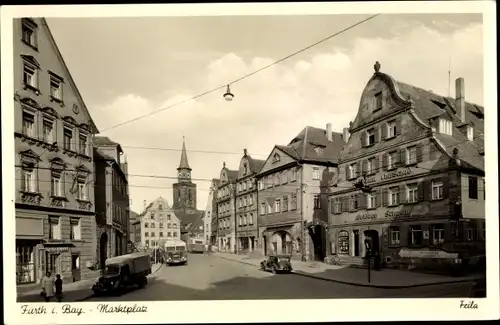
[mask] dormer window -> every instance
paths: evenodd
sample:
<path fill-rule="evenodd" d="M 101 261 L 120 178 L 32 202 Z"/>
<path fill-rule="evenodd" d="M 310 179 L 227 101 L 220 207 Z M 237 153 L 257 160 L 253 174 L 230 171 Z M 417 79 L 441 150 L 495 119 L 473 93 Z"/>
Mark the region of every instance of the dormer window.
<path fill-rule="evenodd" d="M 37 41 L 36 34 L 37 26 L 32 20 L 24 18 L 26 19 L 22 19 L 22 41 L 28 45 L 29 45 L 34 48 L 38 47 L 37 46 Z"/>
<path fill-rule="evenodd" d="M 275 153 L 273 156 L 273 158 L 272 162 L 275 163 L 280 161 L 280 157 L 278 153 Z"/>
<path fill-rule="evenodd" d="M 452 122 L 448 120 L 444 119 L 440 119 L 439 122 L 439 133 L 448 135 L 452 135 Z"/>
<path fill-rule="evenodd" d="M 467 126 L 467 138 L 469 141 L 473 141 L 474 137 L 473 127 L 469 126 Z"/>

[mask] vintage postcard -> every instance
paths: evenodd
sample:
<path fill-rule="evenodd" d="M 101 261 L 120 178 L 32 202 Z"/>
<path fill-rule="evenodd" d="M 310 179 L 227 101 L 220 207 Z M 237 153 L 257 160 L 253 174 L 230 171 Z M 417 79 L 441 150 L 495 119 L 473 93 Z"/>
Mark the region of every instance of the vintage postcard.
<path fill-rule="evenodd" d="M 309 322 L 397 320 L 470 320 L 499 319 L 496 31 L 496 3 L 487 1 L 433 2 L 383 2 L 61 6 L 7 6 L 1 8 L 2 134 L 5 324 L 35 324 Z"/>

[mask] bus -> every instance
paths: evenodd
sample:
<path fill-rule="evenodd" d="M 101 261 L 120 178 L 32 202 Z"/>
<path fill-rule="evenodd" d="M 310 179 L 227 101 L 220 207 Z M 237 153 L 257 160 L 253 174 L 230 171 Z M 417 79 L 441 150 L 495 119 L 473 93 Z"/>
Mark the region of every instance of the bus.
<path fill-rule="evenodd" d="M 205 243 L 203 239 L 189 238 L 188 241 L 187 245 L 187 249 L 189 253 L 204 253 L 205 251 Z"/>

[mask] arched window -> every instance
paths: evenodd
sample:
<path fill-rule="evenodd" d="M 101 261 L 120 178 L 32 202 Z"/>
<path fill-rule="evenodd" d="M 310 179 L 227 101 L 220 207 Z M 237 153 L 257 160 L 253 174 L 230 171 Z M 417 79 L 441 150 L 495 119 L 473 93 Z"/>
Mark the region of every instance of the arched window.
<path fill-rule="evenodd" d="M 349 254 L 349 233 L 346 231 L 343 230 L 338 233 L 338 245 L 339 253 L 342 254 Z"/>

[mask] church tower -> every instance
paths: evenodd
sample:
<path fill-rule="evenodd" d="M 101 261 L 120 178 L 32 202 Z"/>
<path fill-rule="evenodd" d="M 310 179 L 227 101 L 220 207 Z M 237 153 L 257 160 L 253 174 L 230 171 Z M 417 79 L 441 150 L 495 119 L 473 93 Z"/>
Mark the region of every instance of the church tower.
<path fill-rule="evenodd" d="M 177 169 L 177 173 L 178 179 L 177 183 L 173 184 L 173 208 L 177 210 L 196 210 L 197 204 L 197 200 L 196 196 L 197 188 L 196 184 L 192 183 L 191 178 L 191 172 L 192 170 L 189 165 L 187 155 L 185 141 L 183 136 L 183 140 L 181 156 L 179 167 Z"/>

